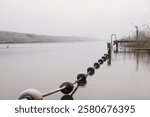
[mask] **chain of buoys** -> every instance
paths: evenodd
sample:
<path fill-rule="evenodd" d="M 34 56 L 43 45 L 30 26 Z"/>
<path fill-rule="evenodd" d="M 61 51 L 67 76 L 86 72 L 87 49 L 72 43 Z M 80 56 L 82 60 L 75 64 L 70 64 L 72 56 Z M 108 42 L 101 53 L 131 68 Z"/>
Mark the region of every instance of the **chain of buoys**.
<path fill-rule="evenodd" d="M 99 62 L 95 62 L 93 65 L 93 67 L 88 67 L 87 70 L 87 74 L 81 73 L 80 72 L 77 76 L 77 80 L 73 83 L 69 82 L 63 82 L 59 87 L 59 88 L 49 92 L 47 92 L 43 94 L 38 91 L 39 90 L 33 89 L 28 89 L 22 92 L 19 98 L 19 100 L 25 99 L 28 100 L 43 100 L 44 97 L 51 95 L 60 91 L 61 92 L 64 94 L 66 94 L 60 99 L 63 99 L 66 95 L 66 97 L 69 96 L 67 97 L 71 96 L 70 97 L 71 100 L 74 93 L 75 93 L 79 86 L 85 85 L 87 81 L 87 77 L 89 76 L 93 76 L 95 73 L 95 69 L 99 69 L 100 68 L 100 64 L 101 65 L 109 58 L 108 54 L 104 54 L 104 56 L 100 57 L 102 58 L 97 61 Z M 77 85 L 74 89 L 74 85 L 77 84 Z M 71 95 L 68 95 L 69 94 L 71 93 Z"/>

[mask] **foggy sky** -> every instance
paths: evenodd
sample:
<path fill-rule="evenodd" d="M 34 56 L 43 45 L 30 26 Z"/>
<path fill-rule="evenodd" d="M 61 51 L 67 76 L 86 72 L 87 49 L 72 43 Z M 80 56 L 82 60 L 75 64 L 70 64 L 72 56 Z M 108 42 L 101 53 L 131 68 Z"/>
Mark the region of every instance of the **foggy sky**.
<path fill-rule="evenodd" d="M 135 31 L 134 25 L 138 25 L 141 30 L 143 24 L 150 24 L 150 4 L 149 0 L 0 0 L 0 31 L 13 31 L 17 32 L 30 33 L 46 35 L 59 35 L 80 36 L 95 37 L 101 39 L 109 39 L 111 34 L 114 33 L 121 37 L 125 35 L 129 35 Z"/>

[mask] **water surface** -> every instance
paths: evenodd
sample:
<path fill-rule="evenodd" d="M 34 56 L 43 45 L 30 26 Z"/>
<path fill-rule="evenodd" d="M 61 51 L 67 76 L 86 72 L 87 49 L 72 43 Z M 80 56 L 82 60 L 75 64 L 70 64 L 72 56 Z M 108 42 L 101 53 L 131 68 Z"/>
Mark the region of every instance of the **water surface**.
<path fill-rule="evenodd" d="M 38 44 L 10 44 L 8 49 L 6 45 L 0 45 L 0 99 L 17 99 L 22 91 L 29 88 L 33 88 L 38 90 L 43 93 L 54 89 L 58 88 L 62 82 L 66 81 L 75 82 L 77 74 L 81 72 L 86 73 L 86 69 L 91 66 L 107 52 L 106 43 L 107 42 L 99 41 L 93 42 L 80 42 L 60 43 Z M 95 99 L 150 99 L 150 52 L 146 51 L 139 52 L 122 49 L 117 52 L 112 53 L 111 61 L 111 65 L 106 62 L 96 71 L 95 75 L 87 78 L 87 84 L 83 87 L 79 87 L 77 91 L 74 93 L 73 98 L 77 100 L 90 99 L 90 100 Z M 45 99 L 54 99 L 59 100 L 64 95 L 60 92 L 44 98 Z"/>

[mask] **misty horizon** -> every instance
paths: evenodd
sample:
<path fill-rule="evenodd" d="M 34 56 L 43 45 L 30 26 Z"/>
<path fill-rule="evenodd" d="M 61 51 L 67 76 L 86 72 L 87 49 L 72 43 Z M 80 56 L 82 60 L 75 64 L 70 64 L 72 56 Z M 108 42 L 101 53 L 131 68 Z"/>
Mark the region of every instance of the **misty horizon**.
<path fill-rule="evenodd" d="M 93 38 L 106 39 L 110 39 L 110 34 L 115 33 L 119 38 L 133 34 L 134 34 L 135 28 L 134 26 L 136 25 L 139 27 L 139 31 L 143 29 L 143 25 L 145 24 L 149 25 L 150 23 L 149 18 L 150 20 L 150 4 L 149 0 L 110 0 L 52 0 L 43 0 L 45 1 L 40 0 L 36 1 L 37 0 L 29 0 L 31 1 L 25 0 L 0 0 L 0 31 L 10 31 L 15 32 L 28 33 L 42 35 L 70 36 L 89 37 Z"/>

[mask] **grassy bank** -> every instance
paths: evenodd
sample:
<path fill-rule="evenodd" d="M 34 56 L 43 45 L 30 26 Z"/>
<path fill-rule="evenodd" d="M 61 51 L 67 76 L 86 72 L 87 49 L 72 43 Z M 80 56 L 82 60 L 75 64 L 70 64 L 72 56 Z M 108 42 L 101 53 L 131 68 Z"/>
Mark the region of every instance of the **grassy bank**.
<path fill-rule="evenodd" d="M 130 40 L 134 40 L 137 42 L 133 43 L 129 43 L 125 46 L 129 47 L 140 48 L 150 48 L 150 33 L 143 31 L 139 31 L 138 36 L 138 40 L 136 35 L 135 35 L 127 39 L 127 38 L 125 39 Z"/>
<path fill-rule="evenodd" d="M 32 34 L 24 33 L 14 32 L 0 31 L 0 44 L 5 44 L 20 43 L 44 43 L 59 42 L 72 42 L 87 41 L 92 41 L 96 40 L 96 39 L 84 37 L 68 36 L 57 36 L 41 35 Z"/>

